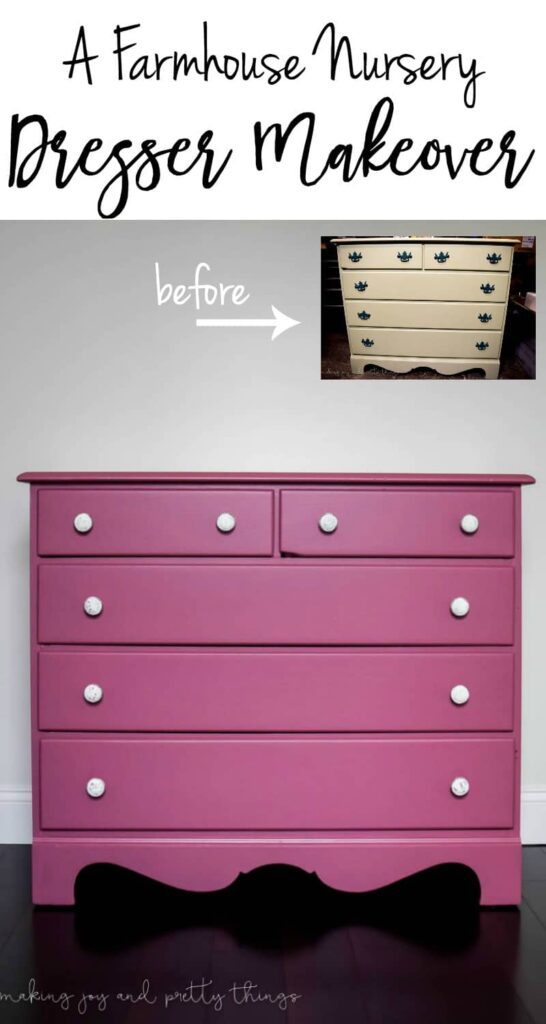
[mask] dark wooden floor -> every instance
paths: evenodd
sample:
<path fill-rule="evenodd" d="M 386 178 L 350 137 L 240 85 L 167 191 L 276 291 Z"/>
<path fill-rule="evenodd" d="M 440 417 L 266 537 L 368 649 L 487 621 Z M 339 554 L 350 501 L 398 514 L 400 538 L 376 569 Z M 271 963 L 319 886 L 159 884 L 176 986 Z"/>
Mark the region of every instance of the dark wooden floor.
<path fill-rule="evenodd" d="M 25 846 L 0 847 L 0 1022 L 62 1020 L 233 1022 L 287 1021 L 296 1024 L 529 1024 L 546 1024 L 546 848 L 530 847 L 524 851 L 524 900 L 520 908 L 478 910 L 476 879 L 466 868 L 440 867 L 378 893 L 359 896 L 333 893 L 313 877 L 289 868 L 268 868 L 243 877 L 222 893 L 202 895 L 179 893 L 117 869 L 98 866 L 83 873 L 77 884 L 77 909 L 32 908 L 29 897 L 30 850 Z M 28 1002 L 29 991 L 36 993 L 33 1005 Z M 27 997 L 15 1005 L 18 992 Z"/>

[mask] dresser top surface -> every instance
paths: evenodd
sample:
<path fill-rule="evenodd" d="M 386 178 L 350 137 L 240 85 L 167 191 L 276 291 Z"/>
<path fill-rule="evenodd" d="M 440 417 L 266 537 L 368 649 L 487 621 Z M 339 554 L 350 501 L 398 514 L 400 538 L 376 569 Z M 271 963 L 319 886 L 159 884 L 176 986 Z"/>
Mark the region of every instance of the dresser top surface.
<path fill-rule="evenodd" d="M 401 242 L 418 243 L 426 242 L 435 243 L 487 244 L 485 245 L 500 244 L 517 245 L 520 239 L 513 238 L 492 237 L 458 236 L 440 236 L 429 235 L 425 236 L 348 236 L 331 238 L 331 241 L 336 244 L 343 244 L 357 242 L 376 243 L 380 244 Z"/>
<path fill-rule="evenodd" d="M 524 474 L 439 474 L 397 473 L 308 473 L 226 472 L 222 473 L 212 472 L 49 472 L 24 472 L 17 477 L 19 481 L 35 484 L 159 484 L 192 484 L 196 483 L 211 484 L 259 483 L 278 484 L 369 484 L 448 485 L 453 484 L 498 486 L 531 484 L 535 482 L 534 477 Z"/>

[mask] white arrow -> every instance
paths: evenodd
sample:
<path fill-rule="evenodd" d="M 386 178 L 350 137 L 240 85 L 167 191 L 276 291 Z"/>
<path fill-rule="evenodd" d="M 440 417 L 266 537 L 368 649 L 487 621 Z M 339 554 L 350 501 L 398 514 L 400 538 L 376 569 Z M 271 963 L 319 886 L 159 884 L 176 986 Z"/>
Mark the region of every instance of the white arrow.
<path fill-rule="evenodd" d="M 234 328 L 263 327 L 274 327 L 271 340 L 275 340 L 280 334 L 299 324 L 300 322 L 284 314 L 272 305 L 271 309 L 273 314 L 273 318 L 254 319 L 220 318 L 206 318 L 196 319 L 196 327 L 230 327 Z"/>

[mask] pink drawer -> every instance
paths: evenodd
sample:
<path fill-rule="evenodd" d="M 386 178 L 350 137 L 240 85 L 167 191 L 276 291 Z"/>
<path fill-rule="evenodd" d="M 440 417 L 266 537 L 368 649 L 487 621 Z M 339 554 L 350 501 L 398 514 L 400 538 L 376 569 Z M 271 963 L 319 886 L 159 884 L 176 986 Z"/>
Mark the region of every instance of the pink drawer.
<path fill-rule="evenodd" d="M 320 489 L 316 490 L 286 490 L 282 492 L 281 531 L 281 549 L 283 553 L 304 556 L 440 556 L 473 557 L 495 556 L 510 557 L 514 555 L 514 495 L 508 491 L 466 490 L 341 490 Z M 319 522 L 326 513 L 335 516 L 338 524 L 333 532 L 323 532 Z M 464 517 L 470 515 L 476 517 L 479 523 L 475 532 L 465 533 L 461 524 L 473 527 Z"/>
<path fill-rule="evenodd" d="M 513 822 L 514 792 L 514 745 L 512 739 L 440 739 L 253 737 L 227 736 L 190 738 L 49 738 L 41 740 L 41 826 L 45 829 L 246 829 L 434 829 L 510 828 Z M 464 776 L 471 785 L 466 797 L 455 797 L 450 790 L 453 779 Z M 101 798 L 88 797 L 86 786 L 90 778 L 103 779 L 106 788 Z"/>
<path fill-rule="evenodd" d="M 41 555 L 91 556 L 102 555 L 162 555 L 219 556 L 271 555 L 272 550 L 273 524 L 272 492 L 265 490 L 214 489 L 210 490 L 106 489 L 51 488 L 39 490 L 38 513 L 38 550 Z M 222 532 L 217 525 L 218 517 L 227 512 L 236 523 L 230 532 Z M 90 517 L 92 525 L 88 532 L 78 532 L 74 524 L 75 518 L 83 513 Z"/>
<path fill-rule="evenodd" d="M 189 565 L 43 564 L 39 566 L 38 639 L 41 643 L 128 644 L 285 644 L 356 645 L 512 644 L 514 631 L 514 575 L 512 567 L 462 565 L 315 565 L 280 562 L 274 565 Z M 453 599 L 464 596 L 471 607 L 465 618 L 455 618 L 450 609 Z M 103 613 L 90 618 L 83 609 L 87 596 L 99 597 Z"/>
<path fill-rule="evenodd" d="M 510 652 L 472 652 L 308 651 L 235 651 L 48 652 L 39 653 L 39 727 L 43 730 L 114 731 L 327 731 L 501 731 L 513 728 L 514 658 Z M 90 684 L 100 687 L 103 695 L 97 703 L 88 702 L 83 693 Z M 451 694 L 454 687 L 466 686 L 469 696 L 465 704 L 454 703 Z"/>

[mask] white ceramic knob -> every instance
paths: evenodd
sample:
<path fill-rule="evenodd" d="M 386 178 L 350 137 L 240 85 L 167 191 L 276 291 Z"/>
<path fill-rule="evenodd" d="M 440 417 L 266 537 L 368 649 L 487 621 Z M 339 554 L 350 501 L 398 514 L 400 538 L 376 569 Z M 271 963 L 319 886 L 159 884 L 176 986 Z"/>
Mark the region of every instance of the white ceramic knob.
<path fill-rule="evenodd" d="M 465 514 L 460 521 L 460 527 L 463 532 L 467 534 L 472 534 L 476 533 L 479 527 L 479 520 L 477 516 L 473 514 Z"/>
<path fill-rule="evenodd" d="M 337 517 L 331 513 L 324 513 L 319 520 L 319 528 L 324 533 L 333 533 L 337 529 L 338 523 Z"/>
<path fill-rule="evenodd" d="M 450 696 L 452 702 L 457 705 L 464 705 L 469 701 L 470 695 L 470 690 L 464 685 L 460 684 L 455 686 L 451 689 Z"/>
<path fill-rule="evenodd" d="M 87 513 L 83 512 L 76 515 L 73 521 L 73 524 L 76 531 L 80 533 L 87 533 L 93 528 L 93 518 Z"/>
<path fill-rule="evenodd" d="M 451 791 L 453 795 L 459 798 L 466 796 L 470 789 L 470 782 L 464 777 L 456 777 L 451 784 Z"/>
<path fill-rule="evenodd" d="M 85 599 L 83 607 L 85 612 L 88 616 L 93 617 L 100 615 L 103 609 L 103 602 L 98 596 L 90 596 Z"/>
<path fill-rule="evenodd" d="M 225 533 L 230 533 L 236 528 L 236 518 L 231 514 L 226 512 L 221 514 L 217 517 L 216 524 L 219 531 Z"/>
<path fill-rule="evenodd" d="M 465 617 L 469 613 L 470 607 L 469 601 L 464 597 L 457 597 L 452 600 L 450 607 L 452 614 L 456 617 Z"/>
<path fill-rule="evenodd" d="M 89 684 L 84 687 L 83 695 L 86 702 L 92 704 L 97 704 L 103 699 L 103 690 L 99 685 L 93 684 Z"/>
<path fill-rule="evenodd" d="M 87 781 L 86 790 L 88 795 L 93 798 L 100 798 L 104 794 L 106 787 L 105 781 L 100 778 L 92 778 Z"/>

